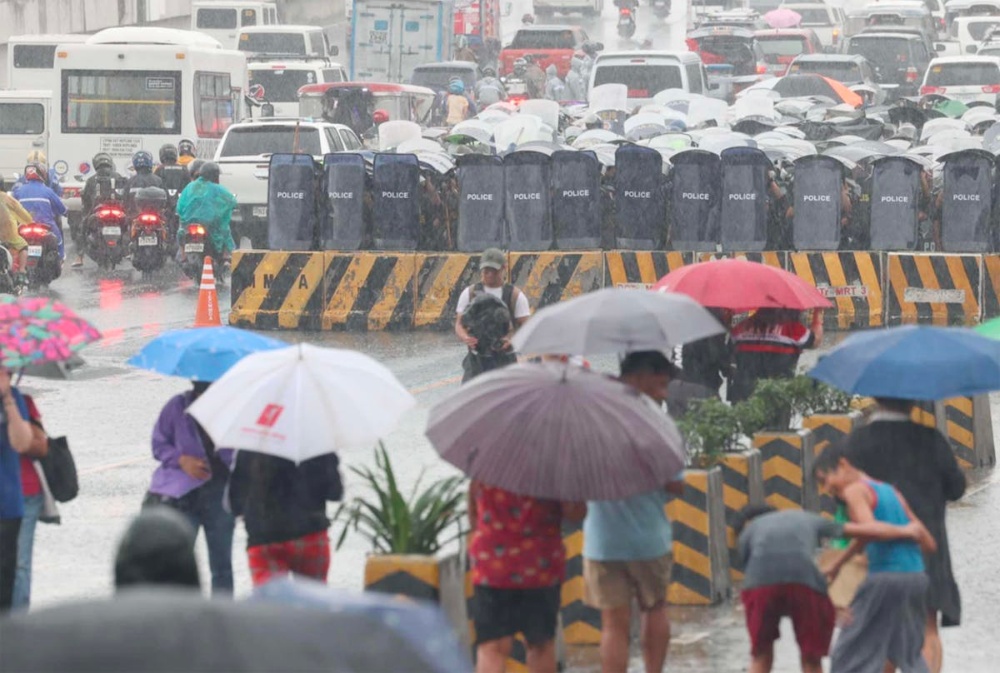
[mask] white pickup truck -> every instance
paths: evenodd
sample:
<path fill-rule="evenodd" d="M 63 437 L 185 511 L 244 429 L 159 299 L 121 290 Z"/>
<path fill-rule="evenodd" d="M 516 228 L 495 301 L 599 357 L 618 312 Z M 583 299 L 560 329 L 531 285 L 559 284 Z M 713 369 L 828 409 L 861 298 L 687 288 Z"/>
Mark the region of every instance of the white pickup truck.
<path fill-rule="evenodd" d="M 235 195 L 238 204 L 233 213 L 232 226 L 234 238 L 238 243 L 243 236 L 249 238 L 254 248 L 265 248 L 267 243 L 267 216 L 269 163 L 271 155 L 277 153 L 309 153 L 318 161 L 322 161 L 324 155 L 336 152 L 362 150 L 362 142 L 348 126 L 324 122 L 306 121 L 290 118 L 264 118 L 232 125 L 226 132 L 219 145 L 214 160 L 220 166 L 220 183 Z"/>

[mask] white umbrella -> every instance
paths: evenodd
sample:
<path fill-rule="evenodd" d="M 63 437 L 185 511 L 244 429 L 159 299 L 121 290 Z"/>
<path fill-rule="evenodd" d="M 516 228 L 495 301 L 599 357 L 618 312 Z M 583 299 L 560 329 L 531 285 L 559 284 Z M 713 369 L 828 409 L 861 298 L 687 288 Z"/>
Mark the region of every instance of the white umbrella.
<path fill-rule="evenodd" d="M 292 347 L 256 353 L 241 360 L 203 394 L 189 409 L 217 446 L 250 450 L 300 462 L 320 455 L 356 448 L 368 448 L 394 429 L 401 416 L 415 404 L 415 399 L 385 366 L 360 352 L 300 344 Z"/>

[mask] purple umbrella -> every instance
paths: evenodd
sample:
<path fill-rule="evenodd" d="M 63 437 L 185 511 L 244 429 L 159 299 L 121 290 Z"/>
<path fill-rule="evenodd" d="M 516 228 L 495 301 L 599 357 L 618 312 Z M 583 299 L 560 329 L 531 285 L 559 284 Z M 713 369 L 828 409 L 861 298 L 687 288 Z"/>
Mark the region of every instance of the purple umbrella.
<path fill-rule="evenodd" d="M 517 364 L 479 376 L 431 409 L 426 434 L 442 457 L 476 480 L 523 495 L 566 501 L 619 499 L 662 487 L 675 478 L 685 463 L 682 438 L 672 420 L 631 388 L 611 378 L 563 363 Z"/>
<path fill-rule="evenodd" d="M 763 15 L 764 21 L 772 28 L 779 29 L 798 27 L 802 19 L 801 15 L 794 11 L 783 7 L 779 7 Z"/>

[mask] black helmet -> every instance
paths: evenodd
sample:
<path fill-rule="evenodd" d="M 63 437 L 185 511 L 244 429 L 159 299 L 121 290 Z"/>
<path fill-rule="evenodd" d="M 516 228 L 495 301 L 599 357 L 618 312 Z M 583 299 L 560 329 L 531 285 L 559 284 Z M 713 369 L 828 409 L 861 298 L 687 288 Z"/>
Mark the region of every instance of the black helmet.
<path fill-rule="evenodd" d="M 196 157 L 196 148 L 194 142 L 191 140 L 186 138 L 180 140 L 178 144 L 178 151 L 180 155 Z"/>
<path fill-rule="evenodd" d="M 209 161 L 204 163 L 200 168 L 198 175 L 198 177 L 203 178 L 207 181 L 218 184 L 220 176 L 220 166 L 214 162 Z"/>
<path fill-rule="evenodd" d="M 482 69 L 482 73 L 484 77 L 496 77 L 496 72 L 493 67 L 487 66 Z"/>
<path fill-rule="evenodd" d="M 94 170 L 99 170 L 103 169 L 112 170 L 114 169 L 114 160 L 108 153 L 101 152 L 94 155 L 92 162 Z"/>
<path fill-rule="evenodd" d="M 172 144 L 164 144 L 159 150 L 159 159 L 161 164 L 172 164 L 177 162 L 178 156 L 178 148 Z"/>
<path fill-rule="evenodd" d="M 195 159 L 188 165 L 188 169 L 190 176 L 192 180 L 196 179 L 199 175 L 202 168 L 206 162 L 201 159 Z"/>

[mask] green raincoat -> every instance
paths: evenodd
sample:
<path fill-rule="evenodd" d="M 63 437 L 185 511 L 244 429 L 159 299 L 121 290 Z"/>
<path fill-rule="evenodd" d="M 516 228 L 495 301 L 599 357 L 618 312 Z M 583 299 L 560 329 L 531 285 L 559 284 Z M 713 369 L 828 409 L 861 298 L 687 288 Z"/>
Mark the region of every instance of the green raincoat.
<path fill-rule="evenodd" d="M 186 224 L 197 223 L 206 225 L 213 247 L 221 253 L 231 252 L 235 247 L 230 227 L 232 212 L 237 204 L 237 199 L 225 188 L 201 177 L 184 188 L 179 198 L 176 209 L 180 224 L 179 237 L 182 241 L 186 231 Z"/>

